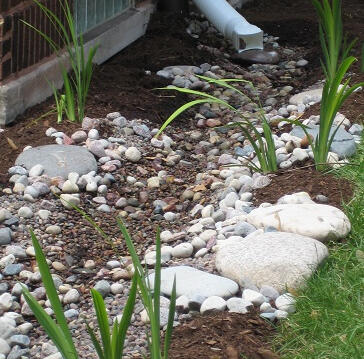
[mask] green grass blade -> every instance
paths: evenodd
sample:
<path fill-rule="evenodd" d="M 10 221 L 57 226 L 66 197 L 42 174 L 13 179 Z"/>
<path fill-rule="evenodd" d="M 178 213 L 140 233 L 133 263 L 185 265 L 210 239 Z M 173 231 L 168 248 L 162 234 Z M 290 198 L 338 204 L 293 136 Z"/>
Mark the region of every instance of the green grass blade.
<path fill-rule="evenodd" d="M 105 359 L 104 353 L 101 346 L 99 341 L 98 340 L 94 331 L 86 321 L 86 328 L 90 337 L 94 347 L 97 353 L 99 359 Z"/>
<path fill-rule="evenodd" d="M 172 333 L 173 329 L 174 318 L 176 306 L 176 276 L 174 276 L 174 278 L 169 308 L 168 319 L 167 327 L 165 335 L 164 346 L 163 359 L 168 359 L 168 354 L 171 342 Z"/>
<path fill-rule="evenodd" d="M 114 359 L 122 359 L 123 355 L 124 346 L 127 330 L 130 324 L 135 305 L 137 290 L 137 282 L 138 284 L 137 278 L 138 274 L 134 274 L 130 291 L 129 292 L 128 299 L 123 311 L 123 315 L 121 321 L 119 325 L 117 337 L 117 346 L 115 350 L 115 354 Z"/>
<path fill-rule="evenodd" d="M 36 318 L 39 323 L 44 329 L 52 341 L 65 359 L 78 359 L 78 356 L 74 346 L 69 343 L 64 335 L 63 331 L 60 328 L 45 311 L 35 299 L 23 285 L 23 296 Z"/>
<path fill-rule="evenodd" d="M 93 301 L 94 308 L 96 313 L 97 320 L 102 342 L 103 350 L 106 359 L 111 358 L 111 344 L 110 327 L 108 322 L 108 318 L 106 310 L 104 301 L 101 295 L 97 290 L 91 289 L 91 293 Z"/>
<path fill-rule="evenodd" d="M 169 117 L 163 124 L 159 130 L 156 136 L 159 136 L 171 122 L 175 119 L 181 114 L 188 109 L 199 104 L 206 103 L 212 103 L 216 102 L 215 100 L 211 99 L 197 99 L 199 100 L 194 100 L 189 102 L 185 104 L 180 107 L 169 116 Z"/>
<path fill-rule="evenodd" d="M 65 337 L 70 347 L 76 352 L 70 331 L 68 327 L 66 319 L 64 315 L 63 309 L 56 290 L 45 256 L 33 231 L 31 229 L 30 232 L 33 246 L 35 251 L 37 263 L 39 268 L 39 272 L 41 273 L 42 281 L 46 290 L 47 295 L 50 302 L 56 318 L 57 322 Z"/>
<path fill-rule="evenodd" d="M 154 285 L 154 293 L 153 297 L 154 301 L 154 308 L 155 322 L 158 329 L 159 331 L 160 325 L 160 297 L 161 275 L 161 249 L 160 230 L 161 229 L 157 228 L 156 243 L 156 262 L 155 266 Z"/>

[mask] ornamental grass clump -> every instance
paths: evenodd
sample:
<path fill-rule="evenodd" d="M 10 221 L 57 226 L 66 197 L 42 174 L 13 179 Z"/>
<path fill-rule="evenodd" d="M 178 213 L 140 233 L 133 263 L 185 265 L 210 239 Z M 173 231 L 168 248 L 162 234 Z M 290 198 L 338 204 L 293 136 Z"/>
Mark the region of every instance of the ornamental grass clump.
<path fill-rule="evenodd" d="M 150 319 L 150 328 L 147 333 L 150 359 L 168 359 L 168 353 L 170 345 L 175 312 L 176 294 L 176 283 L 174 279 L 170 303 L 168 322 L 163 347 L 161 343 L 160 332 L 160 296 L 161 274 L 161 244 L 159 230 L 157 231 L 155 276 L 154 283 L 154 293 L 150 289 L 147 274 L 141 264 L 130 236 L 122 221 L 118 219 L 118 224 L 126 242 L 134 267 L 134 274 L 127 302 L 123 309 L 123 314 L 120 321 L 116 319 L 112 327 L 108 323 L 112 320 L 108 316 L 104 300 L 98 291 L 90 289 L 97 321 L 97 329 L 92 329 L 91 325 L 86 322 L 87 330 L 99 359 L 122 359 L 127 331 L 130 325 L 138 291 Z M 38 266 L 47 295 L 54 313 L 55 320 L 48 314 L 31 294 L 25 286 L 23 286 L 23 296 L 40 324 L 53 342 L 64 359 L 79 359 L 79 354 L 73 341 L 71 332 L 68 326 L 59 297 L 44 254 L 35 235 L 31 230 L 31 236 Z M 107 235 L 82 211 L 74 206 L 103 236 Z"/>
<path fill-rule="evenodd" d="M 319 17 L 319 31 L 321 45 L 323 53 L 322 67 L 325 75 L 325 84 L 323 90 L 320 111 L 320 120 L 319 131 L 315 141 L 312 141 L 305 127 L 303 129 L 310 142 L 314 156 L 315 165 L 317 170 L 322 170 L 326 168 L 328 155 L 331 145 L 340 126 L 338 126 L 332 131 L 335 118 L 337 113 L 346 99 L 355 91 L 364 84 L 363 82 L 349 86 L 350 78 L 345 78 L 351 66 L 357 59 L 349 54 L 356 41 L 355 39 L 348 45 L 343 35 L 343 30 L 340 0 L 331 0 L 331 6 L 329 0 L 313 0 L 313 4 Z"/>
<path fill-rule="evenodd" d="M 255 152 L 258 161 L 258 165 L 249 159 L 249 166 L 252 170 L 264 173 L 276 172 L 278 168 L 272 131 L 267 120 L 261 105 L 259 106 L 258 117 L 262 125 L 263 133 L 261 134 L 252 122 L 242 114 L 240 110 L 231 105 L 226 101 L 204 92 L 173 86 L 164 87 L 159 90 L 172 90 L 200 97 L 183 105 L 171 114 L 161 127 L 156 136 L 160 135 L 170 123 L 185 111 L 194 106 L 206 103 L 214 103 L 222 106 L 230 110 L 235 114 L 240 117 L 240 120 L 223 127 L 238 127 L 251 144 Z M 234 83 L 242 82 L 246 83 L 254 89 L 254 85 L 250 81 L 239 79 L 215 79 L 208 77 L 197 75 L 196 76 L 207 82 L 223 87 L 227 88 L 244 97 L 246 95 L 230 83 Z"/>
<path fill-rule="evenodd" d="M 56 104 L 56 109 L 58 117 L 58 122 L 62 122 L 64 113 L 70 122 L 81 122 L 85 114 L 86 99 L 88 94 L 93 72 L 93 60 L 97 51 L 97 46 L 91 46 L 88 51 L 87 56 L 85 56 L 85 48 L 82 34 L 77 34 L 76 25 L 68 0 L 57 0 L 60 5 L 66 24 L 54 13 L 41 2 L 37 0 L 33 0 L 41 10 L 44 16 L 46 16 L 61 39 L 61 45 L 58 44 L 44 32 L 29 23 L 22 20 L 22 22 L 31 28 L 44 38 L 60 59 L 59 63 L 64 85 L 64 94 L 61 94 L 56 88 L 54 84 L 49 83 L 52 89 Z M 63 49 L 68 56 L 67 59 L 70 65 L 71 70 L 69 73 L 62 57 Z"/>

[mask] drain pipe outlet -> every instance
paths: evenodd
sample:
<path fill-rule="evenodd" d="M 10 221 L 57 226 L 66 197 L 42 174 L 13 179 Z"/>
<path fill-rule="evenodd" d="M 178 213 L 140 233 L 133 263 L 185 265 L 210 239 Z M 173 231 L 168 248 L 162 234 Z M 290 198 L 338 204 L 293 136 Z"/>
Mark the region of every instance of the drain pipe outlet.
<path fill-rule="evenodd" d="M 251 24 L 224 0 L 193 0 L 195 4 L 206 17 L 225 37 L 230 39 L 238 52 L 254 49 L 263 49 L 263 31 L 256 26 Z"/>

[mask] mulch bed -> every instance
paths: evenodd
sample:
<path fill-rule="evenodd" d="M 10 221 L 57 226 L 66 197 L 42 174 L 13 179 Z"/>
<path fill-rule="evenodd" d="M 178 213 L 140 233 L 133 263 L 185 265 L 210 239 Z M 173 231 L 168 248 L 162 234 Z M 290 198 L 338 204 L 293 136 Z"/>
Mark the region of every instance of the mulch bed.
<path fill-rule="evenodd" d="M 353 186 L 351 182 L 345 179 L 336 177 L 331 174 L 327 174 L 316 171 L 312 166 L 308 168 L 296 168 L 292 170 L 284 171 L 278 173 L 272 176 L 272 181 L 269 186 L 259 189 L 254 191 L 254 204 L 257 206 L 264 202 L 275 204 L 279 198 L 285 195 L 303 191 L 309 193 L 309 194 L 313 200 L 318 195 L 323 195 L 328 198 L 328 202 L 325 203 L 336 207 L 342 209 L 343 202 L 347 202 L 352 198 L 353 192 Z"/>
<path fill-rule="evenodd" d="M 272 347 L 269 343 L 275 333 L 274 326 L 261 318 L 257 317 L 257 313 L 252 312 L 247 314 L 243 314 L 223 312 L 204 316 L 198 316 L 192 320 L 182 324 L 173 331 L 171 348 L 169 358 L 174 359 L 243 359 L 277 359 L 280 357 L 272 351 Z"/>

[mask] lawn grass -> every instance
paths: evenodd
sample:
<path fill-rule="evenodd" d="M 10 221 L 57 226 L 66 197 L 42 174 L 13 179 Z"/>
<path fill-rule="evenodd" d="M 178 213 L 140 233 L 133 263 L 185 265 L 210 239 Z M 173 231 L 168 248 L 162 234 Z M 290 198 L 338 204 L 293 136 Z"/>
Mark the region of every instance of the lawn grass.
<path fill-rule="evenodd" d="M 357 166 L 346 166 L 334 171 L 336 175 L 347 178 L 355 184 L 355 194 L 352 200 L 344 206 L 344 210 L 351 222 L 352 228 L 350 235 L 341 243 L 329 243 L 330 255 L 328 260 L 308 282 L 307 287 L 299 293 L 296 313 L 292 315 L 279 327 L 280 333 L 276 340 L 277 349 L 283 359 L 359 359 L 364 358 L 364 303 L 363 299 L 364 271 L 364 238 L 364 135 L 357 154 L 351 162 Z"/>

